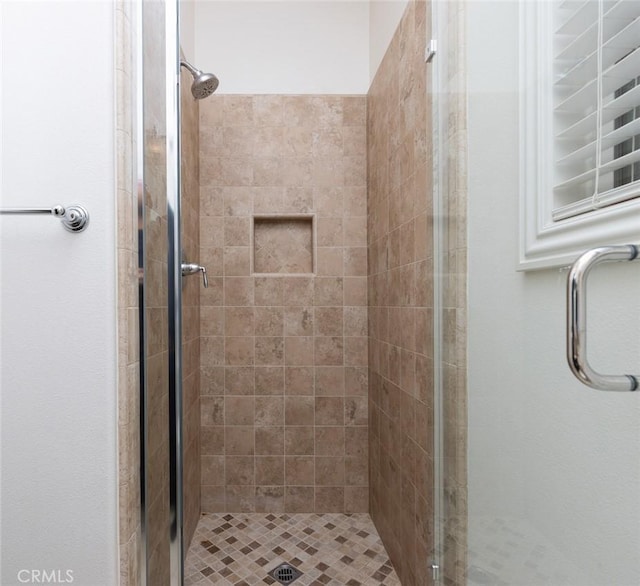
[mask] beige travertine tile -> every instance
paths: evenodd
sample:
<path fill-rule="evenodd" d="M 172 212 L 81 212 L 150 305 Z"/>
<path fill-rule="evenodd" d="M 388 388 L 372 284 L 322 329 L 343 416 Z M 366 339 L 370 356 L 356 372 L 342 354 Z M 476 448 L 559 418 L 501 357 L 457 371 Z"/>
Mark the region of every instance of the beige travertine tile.
<path fill-rule="evenodd" d="M 284 486 L 255 486 L 255 508 L 256 512 L 265 512 L 280 513 L 284 512 Z"/>
<path fill-rule="evenodd" d="M 326 247 L 341 246 L 343 245 L 343 221 L 342 217 L 322 217 L 318 219 L 317 226 L 317 240 L 318 246 Z"/>
<path fill-rule="evenodd" d="M 315 478 L 317 487 L 331 486 L 332 487 L 345 486 L 345 477 L 344 456 L 334 457 L 316 456 L 315 461 Z M 342 498 L 340 502 L 336 502 L 335 506 L 342 507 Z M 316 492 L 316 499 L 318 496 L 318 492 Z"/>
<path fill-rule="evenodd" d="M 344 364 L 344 339 L 340 336 L 331 337 L 321 336 L 314 337 L 315 364 L 319 366 L 325 366 L 340 365 Z"/>
<path fill-rule="evenodd" d="M 255 395 L 280 395 L 284 394 L 284 368 L 280 366 L 259 366 L 254 369 L 255 387 Z"/>
<path fill-rule="evenodd" d="M 314 401 L 312 397 L 300 396 L 287 396 L 285 399 L 285 423 L 287 426 L 291 425 L 302 426 L 314 424 Z"/>
<path fill-rule="evenodd" d="M 337 306 L 343 304 L 343 278 L 339 277 L 317 277 L 314 281 L 313 303 L 317 306 Z"/>
<path fill-rule="evenodd" d="M 200 398 L 201 412 L 201 426 L 211 426 L 224 425 L 224 399 L 221 397 L 214 397 L 204 396 Z"/>
<path fill-rule="evenodd" d="M 345 369 L 341 366 L 319 366 L 315 368 L 315 392 L 316 396 L 343 396 L 345 393 Z"/>
<path fill-rule="evenodd" d="M 345 395 L 368 396 L 368 372 L 366 367 L 345 367 Z"/>
<path fill-rule="evenodd" d="M 204 367 L 200 369 L 200 395 L 224 395 L 224 367 L 220 366 L 211 366 L 209 367 Z"/>
<path fill-rule="evenodd" d="M 254 375 L 254 371 L 253 367 L 241 366 L 236 367 L 224 367 L 224 394 L 231 395 L 251 395 L 255 394 Z"/>
<path fill-rule="evenodd" d="M 222 127 L 224 117 L 223 114 L 223 99 L 218 99 L 204 100 L 200 102 L 200 121 L 201 135 L 207 132 L 207 129 L 211 128 Z"/>
<path fill-rule="evenodd" d="M 345 97 L 343 100 L 343 126 L 359 126 L 367 124 L 366 113 L 366 101 L 358 97 Z"/>
<path fill-rule="evenodd" d="M 280 426 L 284 425 L 284 397 L 280 396 L 270 396 L 268 397 L 256 397 L 255 412 L 255 418 L 254 422 L 256 427 L 269 426 Z"/>
<path fill-rule="evenodd" d="M 317 456 L 342 456 L 345 452 L 345 428 L 342 426 L 336 426 L 332 427 L 315 427 L 315 452 Z"/>
<path fill-rule="evenodd" d="M 345 459 L 345 482 L 348 487 L 366 487 L 368 480 L 368 460 L 364 457 L 347 456 Z"/>
<path fill-rule="evenodd" d="M 254 186 L 252 190 L 253 196 L 253 214 L 267 214 L 271 212 L 275 209 L 281 209 L 285 191 L 283 187 L 275 186 Z"/>
<path fill-rule="evenodd" d="M 317 336 L 342 336 L 343 332 L 343 307 L 317 307 L 315 310 L 315 327 L 314 331 Z"/>
<path fill-rule="evenodd" d="M 284 456 L 258 456 L 255 460 L 256 485 L 284 486 Z M 283 490 L 281 495 L 284 495 Z"/>
<path fill-rule="evenodd" d="M 227 95 L 223 97 L 223 109 L 222 126 L 226 127 L 231 126 L 252 126 L 254 122 L 253 115 L 254 117 L 253 98 L 250 96 Z"/>
<path fill-rule="evenodd" d="M 250 222 L 248 217 L 236 216 L 222 218 L 224 227 L 223 242 L 215 244 L 215 246 L 249 246 L 250 242 Z M 218 230 L 221 228 L 218 225 Z"/>
<path fill-rule="evenodd" d="M 254 337 L 235 337 L 225 336 L 224 347 L 225 364 L 229 366 L 240 365 L 251 365 L 255 363 L 254 341 Z"/>
<path fill-rule="evenodd" d="M 364 277 L 344 277 L 344 304 L 350 306 L 367 306 L 367 279 Z"/>
<path fill-rule="evenodd" d="M 251 456 L 227 456 L 225 459 L 225 484 L 228 486 L 255 486 L 255 475 L 254 464 L 255 458 Z M 229 495 L 229 491 L 227 491 L 227 496 Z"/>
<path fill-rule="evenodd" d="M 315 425 L 327 425 L 340 426 L 344 425 L 344 397 L 315 397 Z"/>
<path fill-rule="evenodd" d="M 224 423 L 227 425 L 241 425 L 250 426 L 254 424 L 255 416 L 255 397 L 251 396 L 226 396 L 224 399 Z"/>
<path fill-rule="evenodd" d="M 280 277 L 255 277 L 255 306 L 283 306 L 284 279 Z"/>
<path fill-rule="evenodd" d="M 207 455 L 201 457 L 201 476 L 203 484 L 214 485 L 223 484 L 224 476 L 224 456 L 211 456 Z"/>
<path fill-rule="evenodd" d="M 358 246 L 365 247 L 367 244 L 367 220 L 366 216 L 348 216 L 344 222 L 344 245 L 354 247 Z"/>
<path fill-rule="evenodd" d="M 255 495 L 255 508 L 272 509 L 285 506 L 288 510 L 299 509 L 307 512 L 295 514 L 225 513 L 204 515 L 200 520 L 194 542 L 188 553 L 185 569 L 186 585 L 222 582 L 254 584 L 272 581 L 267 573 L 284 561 L 290 562 L 300 570 L 303 575 L 297 580 L 302 584 L 326 584 L 398 586 L 400 583 L 371 519 L 360 511 L 367 506 L 367 487 L 320 488 L 315 491 L 313 486 L 288 486 L 284 489 L 280 487 L 257 487 Z M 314 497 L 321 508 L 342 508 L 340 499 L 344 499 L 344 506 L 354 515 L 334 514 L 308 514 L 314 507 Z M 227 504 L 246 506 L 247 491 L 238 491 L 246 487 L 234 487 L 232 498 L 227 498 Z M 214 487 L 207 487 L 207 499 L 214 506 L 219 506 L 219 498 Z"/>
<path fill-rule="evenodd" d="M 221 424 L 220 426 L 201 426 L 201 451 L 203 455 L 223 455 L 225 450 L 225 439 L 224 435 L 225 429 Z"/>
<path fill-rule="evenodd" d="M 313 486 L 287 486 L 285 489 L 285 506 L 288 511 L 293 512 L 308 512 L 314 509 L 315 490 Z"/>
<path fill-rule="evenodd" d="M 255 486 L 251 485 L 227 485 L 225 491 L 225 510 L 249 512 L 255 511 L 256 502 L 255 495 Z M 249 476 L 253 479 L 253 474 Z"/>
<path fill-rule="evenodd" d="M 300 426 L 293 416 L 291 417 L 288 425 L 285 429 L 285 455 L 313 455 L 315 450 L 314 445 L 314 427 L 307 425 Z M 307 420 L 312 419 L 307 416 Z"/>
<path fill-rule="evenodd" d="M 284 120 L 284 97 L 276 95 L 262 95 L 253 97 L 254 124 L 259 127 L 262 126 L 279 128 L 283 126 Z"/>
<path fill-rule="evenodd" d="M 344 337 L 344 364 L 347 366 L 366 366 L 368 357 L 368 342 L 367 337 L 361 336 L 357 337 Z"/>
<path fill-rule="evenodd" d="M 298 337 L 285 337 L 285 364 L 288 366 L 309 366 L 314 364 L 314 338 L 300 336 Z"/>
<path fill-rule="evenodd" d="M 361 491 L 346 491 L 344 452 L 346 426 L 360 426 L 363 390 L 368 380 L 365 366 L 345 366 L 346 338 L 363 338 L 367 320 L 366 231 L 367 197 L 366 174 L 366 98 L 362 96 L 245 96 L 213 95 L 200 112 L 200 206 L 202 239 L 199 254 L 211 277 L 209 290 L 200 289 L 201 316 L 200 365 L 199 371 L 202 399 L 225 396 L 224 408 L 205 400 L 201 441 L 209 456 L 225 455 L 227 489 L 221 494 L 215 485 L 202 483 L 203 510 L 268 510 L 313 511 L 325 506 L 334 511 L 366 509 L 361 485 L 347 486 Z M 286 466 L 280 479 L 266 457 L 307 457 L 305 484 L 285 490 Z M 327 486 L 315 494 L 316 440 L 322 457 L 341 457 L 341 485 Z M 316 432 L 316 396 L 339 401 L 320 405 L 317 424 L 332 426 L 334 433 Z M 348 360 L 361 365 L 363 345 L 352 344 Z M 249 474 L 249 461 L 236 458 L 253 458 L 253 475 Z M 286 214 L 307 214 L 301 221 Z M 358 400 L 345 404 L 345 394 Z"/>
<path fill-rule="evenodd" d="M 322 511 L 337 512 L 343 508 L 344 494 L 344 488 L 332 487 L 326 487 L 318 486 L 316 489 L 316 512 Z"/>
<path fill-rule="evenodd" d="M 345 276 L 363 276 L 367 274 L 367 247 L 346 247 L 344 250 L 344 272 Z"/>
<path fill-rule="evenodd" d="M 367 101 L 367 156 L 368 160 L 367 255 L 360 253 L 360 230 L 355 223 L 345 227 L 345 276 L 358 277 L 368 273 L 368 294 L 356 297 L 368 301 L 368 350 L 362 335 L 362 314 L 345 309 L 345 323 L 361 334 L 345 334 L 345 363 L 354 367 L 345 373 L 346 385 L 345 418 L 347 424 L 345 442 L 348 453 L 345 464 L 346 484 L 355 491 L 344 496 L 364 503 L 364 497 L 358 484 L 369 476 L 371 484 L 369 498 L 371 514 L 404 585 L 431 584 L 429 577 L 417 571 L 417 563 L 433 546 L 433 504 L 420 497 L 430 493 L 429 482 L 433 482 L 433 348 L 433 243 L 431 137 L 426 122 L 431 119 L 429 73 L 423 62 L 425 43 L 429 36 L 429 5 L 420 0 L 408 4 L 394 37 L 373 81 Z M 362 180 L 355 164 L 358 154 L 354 152 L 351 159 L 345 161 L 345 181 L 355 183 Z M 371 423 L 368 456 L 358 450 L 365 440 L 360 436 L 366 410 Z M 345 299 L 355 297 L 351 284 L 345 280 Z M 362 392 L 368 378 L 369 394 Z M 368 362 L 368 377 L 362 373 Z M 451 334 L 450 348 L 456 345 Z M 456 578 L 450 584 L 464 583 Z"/>
<path fill-rule="evenodd" d="M 284 454 L 284 426 L 278 427 L 263 427 L 255 428 L 255 452 L 259 455 L 279 455 Z"/>
<path fill-rule="evenodd" d="M 310 213 L 313 209 L 313 191 L 311 187 L 287 187 L 284 192 L 282 207 L 283 211 L 289 213 Z"/>
<path fill-rule="evenodd" d="M 314 208 L 319 218 L 324 217 L 338 218 L 343 216 L 344 210 L 344 194 L 345 188 L 341 186 L 319 186 L 313 185 Z"/>
<path fill-rule="evenodd" d="M 368 325 L 367 320 L 368 314 L 366 307 L 358 306 L 345 306 L 343 310 L 344 316 L 344 325 L 345 331 L 354 336 L 367 336 L 368 330 Z"/>
<path fill-rule="evenodd" d="M 255 362 L 256 366 L 265 366 L 284 365 L 284 338 L 280 336 L 278 337 L 255 337 Z"/>
<path fill-rule="evenodd" d="M 298 367 L 292 366 L 285 369 L 285 394 L 290 395 L 312 395 L 314 392 L 314 367 Z"/>
<path fill-rule="evenodd" d="M 313 250 L 312 223 L 311 219 L 276 219 L 254 218 L 254 273 L 313 273 Z"/>
<path fill-rule="evenodd" d="M 241 181 L 233 182 L 222 190 L 223 198 L 223 212 L 225 216 L 248 216 L 253 212 L 254 192 L 251 188 L 246 186 L 251 184 L 253 177 L 253 167 L 249 159 L 242 159 L 238 160 L 232 160 L 239 169 L 242 164 L 246 169 L 241 169 L 246 173 L 247 177 L 243 177 Z M 205 159 L 203 162 L 205 165 L 202 176 L 204 182 L 208 176 Z M 220 170 L 214 170 L 213 174 L 220 173 Z"/>
<path fill-rule="evenodd" d="M 283 283 L 284 300 L 286 301 L 286 305 L 305 306 L 313 305 L 314 291 L 314 285 L 315 279 L 304 277 L 285 277 Z"/>
<path fill-rule="evenodd" d="M 253 278 L 243 277 L 228 277 L 224 279 L 224 302 L 226 306 L 249 306 L 253 305 L 254 295 Z"/>
<path fill-rule="evenodd" d="M 309 336 L 313 334 L 314 328 L 314 308 L 309 306 L 297 307 L 288 306 L 284 308 L 284 334 L 287 336 Z"/>
<path fill-rule="evenodd" d="M 286 332 L 284 326 L 284 308 L 276 306 L 255 307 L 255 334 L 258 336 L 281 336 Z"/>
<path fill-rule="evenodd" d="M 224 445 L 225 455 L 254 455 L 254 434 L 252 426 L 233 426 L 227 425 L 224 429 Z M 216 484 L 213 482 L 202 482 L 205 484 Z"/>
<path fill-rule="evenodd" d="M 284 118 L 286 126 L 301 127 L 315 126 L 311 102 L 312 100 L 311 96 L 284 96 Z"/>
<path fill-rule="evenodd" d="M 313 456 L 287 456 L 285 459 L 285 484 L 293 486 L 313 486 L 315 483 L 315 460 Z"/>
<path fill-rule="evenodd" d="M 316 274 L 320 276 L 341 276 L 344 274 L 343 251 L 342 247 L 335 247 L 331 248 L 325 247 L 319 247 L 317 250 L 317 261 Z"/>
<path fill-rule="evenodd" d="M 254 307 L 226 307 L 224 310 L 224 332 L 226 336 L 253 336 L 255 328 L 254 319 Z"/>
<path fill-rule="evenodd" d="M 290 158 L 299 158 L 310 157 L 312 153 L 313 137 L 313 130 L 308 127 L 295 126 L 284 128 L 284 141 L 283 156 Z"/>

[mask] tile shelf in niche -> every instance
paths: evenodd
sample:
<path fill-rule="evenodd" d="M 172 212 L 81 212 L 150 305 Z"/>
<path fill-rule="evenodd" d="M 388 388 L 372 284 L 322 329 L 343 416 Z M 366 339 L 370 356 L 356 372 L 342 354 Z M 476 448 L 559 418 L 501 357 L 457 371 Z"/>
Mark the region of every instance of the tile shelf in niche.
<path fill-rule="evenodd" d="M 315 252 L 315 219 L 313 214 L 260 214 L 252 216 L 251 235 L 252 239 L 251 252 L 251 260 L 252 274 L 281 276 L 286 275 L 292 275 L 309 276 L 314 274 L 316 265 Z"/>

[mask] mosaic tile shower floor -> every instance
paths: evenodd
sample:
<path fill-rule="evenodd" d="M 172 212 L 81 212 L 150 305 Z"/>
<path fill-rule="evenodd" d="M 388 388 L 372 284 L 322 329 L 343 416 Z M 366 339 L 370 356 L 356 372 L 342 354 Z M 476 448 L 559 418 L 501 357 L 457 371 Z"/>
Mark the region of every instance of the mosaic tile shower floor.
<path fill-rule="evenodd" d="M 279 586 L 278 582 L 269 576 L 269 572 L 284 561 L 299 569 L 304 574 L 294 582 L 293 586 L 400 586 L 400 582 L 370 517 L 366 514 L 273 514 L 236 513 L 232 514 L 203 514 L 199 522 L 185 564 L 185 586 L 231 585 L 238 586 L 269 584 Z"/>

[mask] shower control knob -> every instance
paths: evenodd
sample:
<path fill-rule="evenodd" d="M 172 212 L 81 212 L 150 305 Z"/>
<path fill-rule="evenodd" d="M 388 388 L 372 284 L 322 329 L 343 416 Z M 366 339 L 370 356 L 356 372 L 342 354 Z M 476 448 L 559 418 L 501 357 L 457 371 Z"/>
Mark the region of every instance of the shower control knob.
<path fill-rule="evenodd" d="M 183 277 L 186 276 L 195 274 L 202 273 L 203 285 L 206 289 L 208 286 L 208 282 L 206 268 L 203 266 L 193 263 L 181 263 L 181 272 Z"/>
<path fill-rule="evenodd" d="M 208 281 L 206 268 L 204 266 L 200 266 L 200 270 L 202 273 L 203 282 L 203 286 L 204 288 L 208 288 Z"/>

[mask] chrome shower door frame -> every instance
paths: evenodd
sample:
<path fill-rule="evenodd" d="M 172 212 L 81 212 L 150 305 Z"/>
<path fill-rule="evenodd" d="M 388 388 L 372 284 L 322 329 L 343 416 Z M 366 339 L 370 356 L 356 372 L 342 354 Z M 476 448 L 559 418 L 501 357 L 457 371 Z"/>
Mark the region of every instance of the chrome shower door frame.
<path fill-rule="evenodd" d="M 180 134 L 181 119 L 180 102 L 180 83 L 179 0 L 167 0 L 165 5 L 166 11 L 166 102 L 167 154 L 166 158 L 168 241 L 168 284 L 169 298 L 168 302 L 169 382 L 169 448 L 170 452 L 169 477 L 171 523 L 170 528 L 170 586 L 182 586 L 184 581 L 183 503 L 183 435 L 182 340 L 182 284 L 180 182 L 180 159 L 181 155 Z"/>
<path fill-rule="evenodd" d="M 137 145 L 139 274 L 140 376 L 140 495 L 141 521 L 139 583 L 143 586 L 157 586 L 150 583 L 149 558 L 149 501 L 147 465 L 153 446 L 149 446 L 149 427 L 148 420 L 150 409 L 148 392 L 147 359 L 149 345 L 146 314 L 146 297 L 149 292 L 146 262 L 147 245 L 145 229 L 145 185 L 151 180 L 144 175 L 145 161 L 145 110 L 144 87 L 145 72 L 144 35 L 149 34 L 144 27 L 144 5 L 149 1 L 163 3 L 164 17 L 164 45 L 165 129 L 164 146 L 165 150 L 167 242 L 167 306 L 168 320 L 166 324 L 168 357 L 168 396 L 169 476 L 168 480 L 169 506 L 168 530 L 169 534 L 168 585 L 182 586 L 184 582 L 183 514 L 182 417 L 182 303 L 181 280 L 180 142 L 179 47 L 179 0 L 140 0 L 136 3 L 137 109 Z"/>

